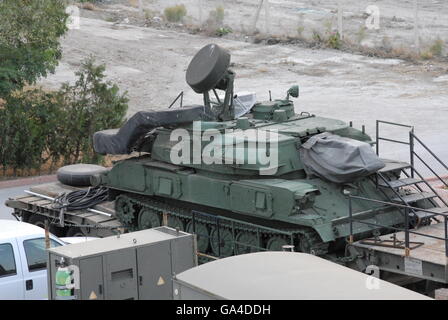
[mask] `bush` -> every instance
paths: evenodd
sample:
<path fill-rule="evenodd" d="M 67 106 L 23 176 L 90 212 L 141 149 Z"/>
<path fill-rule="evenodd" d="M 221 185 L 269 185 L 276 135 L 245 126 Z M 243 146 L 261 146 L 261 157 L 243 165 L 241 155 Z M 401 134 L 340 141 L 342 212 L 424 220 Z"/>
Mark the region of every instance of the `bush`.
<path fill-rule="evenodd" d="M 223 25 L 225 14 L 225 12 L 224 7 L 220 6 L 217 7 L 209 12 L 209 16 L 206 22 L 207 25 L 213 28 L 217 28 Z"/>
<path fill-rule="evenodd" d="M 216 35 L 220 37 L 221 37 L 225 35 L 233 32 L 231 28 L 225 27 L 221 27 L 216 30 Z"/>
<path fill-rule="evenodd" d="M 169 7 L 165 8 L 164 13 L 166 19 L 170 22 L 179 22 L 186 16 L 187 12 L 187 11 L 184 5 L 182 4 L 183 5 L 178 5 L 171 7 Z"/>
<path fill-rule="evenodd" d="M 59 123 L 58 129 L 60 133 L 55 136 L 51 144 L 55 146 L 54 154 L 58 154 L 62 156 L 66 164 L 80 162 L 78 161 L 98 163 L 101 159 L 93 150 L 92 139 L 94 133 L 101 130 L 120 127 L 122 124 L 128 108 L 126 94 L 119 95 L 119 88 L 110 82 L 104 82 L 105 65 L 96 66 L 93 59 L 90 58 L 82 63 L 81 69 L 75 75 L 79 78 L 74 85 L 64 84 L 56 95 L 57 104 L 62 106 L 65 116 Z"/>
<path fill-rule="evenodd" d="M 434 56 L 439 56 L 439 58 L 442 54 L 444 44 L 443 40 L 439 39 L 437 39 L 430 48 L 429 50 L 432 54 Z"/>
<path fill-rule="evenodd" d="M 358 31 L 357 34 L 357 40 L 358 44 L 361 44 L 366 37 L 366 33 L 367 29 L 365 26 L 361 26 Z"/>
<path fill-rule="evenodd" d="M 301 38 L 303 37 L 303 33 L 305 29 L 305 27 L 303 26 L 298 26 L 296 30 L 297 32 L 298 37 Z"/>
<path fill-rule="evenodd" d="M 64 84 L 58 92 L 45 92 L 40 89 L 29 90 L 9 95 L 0 108 L 0 123 L 5 124 L 0 127 L 0 164 L 4 174 L 9 167 L 16 176 L 18 170 L 40 169 L 44 163 L 58 164 L 61 160 L 65 164 L 82 162 L 100 163 L 102 158 L 94 152 L 92 142 L 93 134 L 97 131 L 121 126 L 128 108 L 127 103 L 126 92 L 120 96 L 118 86 L 104 80 L 105 65 L 96 66 L 91 58 L 82 63 L 80 70 L 76 74 L 78 78 L 74 85 Z"/>
<path fill-rule="evenodd" d="M 327 46 L 334 49 L 340 49 L 342 44 L 340 36 L 338 32 L 332 32 L 329 36 L 326 42 Z"/>
<path fill-rule="evenodd" d="M 158 14 L 154 11 L 149 9 L 144 9 L 144 15 L 146 20 L 150 20 L 154 18 Z"/>
<path fill-rule="evenodd" d="M 434 56 L 432 52 L 428 50 L 424 51 L 420 54 L 421 59 L 425 60 L 429 60 L 433 58 Z"/>
<path fill-rule="evenodd" d="M 3 176 L 8 168 L 13 170 L 15 176 L 18 170 L 33 169 L 39 169 L 44 162 L 49 159 L 44 156 L 48 144 L 47 137 L 53 136 L 55 132 L 54 127 L 55 121 L 61 116 L 59 108 L 53 103 L 52 94 L 48 94 L 40 90 L 36 90 L 20 92 L 10 96 L 0 109 L 0 121 L 3 125 L 0 128 L 0 164 L 3 169 Z"/>
<path fill-rule="evenodd" d="M 220 6 L 218 6 L 215 10 L 211 12 L 211 16 L 212 14 L 216 20 L 216 21 L 218 24 L 222 24 L 224 20 L 225 14 L 225 12 L 224 7 Z"/>
<path fill-rule="evenodd" d="M 313 33 L 312 36 L 313 42 L 317 44 L 321 44 L 323 42 L 323 38 L 319 32 L 320 31 L 314 30 L 311 32 Z"/>

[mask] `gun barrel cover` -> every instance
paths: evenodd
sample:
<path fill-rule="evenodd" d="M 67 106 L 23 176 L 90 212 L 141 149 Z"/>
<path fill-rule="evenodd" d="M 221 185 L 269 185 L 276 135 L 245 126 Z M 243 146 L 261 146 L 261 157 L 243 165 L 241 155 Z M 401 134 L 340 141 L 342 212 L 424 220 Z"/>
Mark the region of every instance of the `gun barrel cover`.
<path fill-rule="evenodd" d="M 197 120 L 201 120 L 205 113 L 205 106 L 196 105 L 194 106 L 186 106 L 180 109 L 171 109 L 156 111 L 141 111 L 136 113 L 119 129 L 112 129 L 96 132 L 93 137 L 93 143 L 95 152 L 102 154 L 114 154 L 112 155 L 128 154 L 132 152 L 132 149 L 138 139 L 153 129 L 165 126 L 192 122 Z"/>

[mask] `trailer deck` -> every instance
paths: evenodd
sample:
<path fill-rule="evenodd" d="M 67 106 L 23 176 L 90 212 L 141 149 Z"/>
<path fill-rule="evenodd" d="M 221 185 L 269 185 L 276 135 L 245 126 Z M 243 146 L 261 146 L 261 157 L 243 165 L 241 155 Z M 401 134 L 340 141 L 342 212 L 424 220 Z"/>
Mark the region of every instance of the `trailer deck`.
<path fill-rule="evenodd" d="M 114 210 L 114 201 L 106 201 L 92 208 L 93 210 L 84 210 L 64 211 L 62 215 L 60 210 L 55 207 L 55 202 L 50 198 L 55 198 L 64 193 L 68 193 L 79 189 L 65 185 L 59 182 L 53 182 L 39 185 L 29 188 L 31 193 L 5 201 L 7 206 L 15 209 L 15 214 L 20 216 L 25 212 L 37 213 L 49 218 L 56 223 L 60 223 L 62 217 L 63 225 L 68 227 L 72 226 L 79 227 L 89 236 L 96 236 L 103 237 L 115 234 L 120 231 L 121 223 L 113 216 Z"/>
<path fill-rule="evenodd" d="M 405 242 L 406 232 L 402 231 L 397 233 L 380 236 L 374 239 L 366 239 L 354 242 L 350 247 L 350 252 L 360 256 L 365 265 L 375 265 L 381 270 L 415 277 L 442 283 L 448 283 L 448 259 L 446 255 L 446 239 L 442 240 L 441 238 L 445 238 L 445 222 L 428 225 L 415 230 L 420 234 L 409 233 L 409 250 L 406 250 Z"/>

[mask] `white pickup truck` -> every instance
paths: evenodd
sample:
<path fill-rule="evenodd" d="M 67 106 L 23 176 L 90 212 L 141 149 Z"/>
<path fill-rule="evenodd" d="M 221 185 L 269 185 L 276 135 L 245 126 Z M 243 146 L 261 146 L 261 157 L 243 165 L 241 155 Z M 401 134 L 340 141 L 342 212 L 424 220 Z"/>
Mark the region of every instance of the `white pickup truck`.
<path fill-rule="evenodd" d="M 17 300 L 34 300 L 47 299 L 48 295 L 47 288 L 47 279 L 45 237 L 45 230 L 34 225 L 23 222 L 11 220 L 0 220 L 0 300 L 12 299 Z M 91 238 L 83 237 L 75 239 L 73 238 L 58 238 L 50 233 L 50 241 L 51 247 L 55 247 L 82 241 L 90 240 Z"/>

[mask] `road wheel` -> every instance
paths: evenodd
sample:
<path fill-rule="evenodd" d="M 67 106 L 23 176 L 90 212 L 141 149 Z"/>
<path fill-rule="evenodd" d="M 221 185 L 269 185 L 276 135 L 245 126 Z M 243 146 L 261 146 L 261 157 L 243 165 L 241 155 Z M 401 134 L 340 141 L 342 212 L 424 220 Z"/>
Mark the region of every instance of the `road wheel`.
<path fill-rule="evenodd" d="M 170 215 L 168 218 L 168 226 L 175 229 L 179 229 L 181 231 L 185 230 L 184 229 L 184 224 L 182 220 L 180 218 Z"/>
<path fill-rule="evenodd" d="M 236 252 L 237 254 L 241 254 L 260 251 L 259 250 L 260 245 L 256 234 L 250 232 L 244 231 L 240 231 L 236 236 L 236 240 L 237 244 L 235 246 Z"/>
<path fill-rule="evenodd" d="M 197 250 L 202 253 L 207 253 L 207 251 L 209 247 L 209 239 L 210 237 L 208 229 L 206 225 L 205 224 L 196 222 L 193 229 L 193 221 L 189 221 L 186 227 L 187 232 L 192 234 L 196 234 L 197 244 Z"/>
<path fill-rule="evenodd" d="M 309 238 L 304 235 L 300 235 L 302 236 L 299 236 L 299 241 L 298 248 L 300 252 L 306 253 L 310 253 L 311 251 L 311 244 L 309 240 Z"/>
<path fill-rule="evenodd" d="M 144 208 L 140 210 L 138 218 L 138 226 L 139 230 L 141 230 L 153 228 L 161 226 L 159 214 L 154 210 L 148 208 Z"/>
<path fill-rule="evenodd" d="M 287 240 L 280 236 L 274 236 L 270 238 L 267 243 L 267 250 L 270 251 L 283 251 L 283 246 L 290 244 L 287 241 Z"/>
<path fill-rule="evenodd" d="M 235 245 L 232 233 L 230 229 L 224 228 L 220 228 L 218 235 L 218 230 L 215 226 L 211 233 L 211 246 L 213 254 L 217 257 L 225 257 L 233 255 L 234 251 L 234 245 Z"/>

